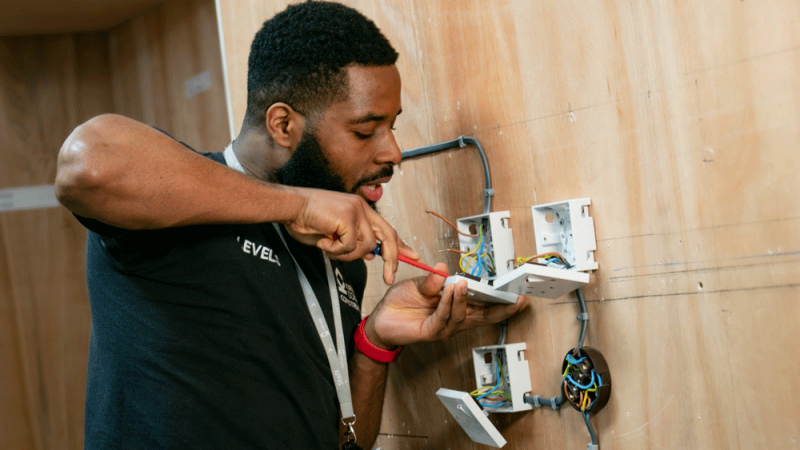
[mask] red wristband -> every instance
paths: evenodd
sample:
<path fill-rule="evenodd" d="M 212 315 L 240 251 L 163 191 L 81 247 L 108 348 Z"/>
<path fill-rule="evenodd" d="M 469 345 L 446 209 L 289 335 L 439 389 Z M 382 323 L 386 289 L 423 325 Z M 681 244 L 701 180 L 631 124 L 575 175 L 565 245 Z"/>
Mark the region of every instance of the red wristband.
<path fill-rule="evenodd" d="M 364 355 L 376 361 L 383 363 L 388 363 L 396 361 L 403 347 L 399 346 L 394 350 L 385 350 L 377 347 L 370 342 L 369 341 L 365 333 L 365 325 L 366 321 L 369 316 L 367 316 L 360 323 L 355 333 L 354 339 L 356 348 Z"/>

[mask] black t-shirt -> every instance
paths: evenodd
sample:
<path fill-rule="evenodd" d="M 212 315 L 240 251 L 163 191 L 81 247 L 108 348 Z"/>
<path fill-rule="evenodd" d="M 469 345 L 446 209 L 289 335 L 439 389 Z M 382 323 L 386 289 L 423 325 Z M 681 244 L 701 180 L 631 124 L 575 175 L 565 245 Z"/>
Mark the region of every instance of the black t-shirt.
<path fill-rule="evenodd" d="M 86 449 L 283 449 L 331 449 L 337 447 L 339 406 L 326 355 L 309 313 L 293 262 L 272 224 L 190 226 L 148 231 L 124 231 L 87 218 L 78 218 L 89 230 L 87 238 L 87 274 L 92 316 L 86 408 L 85 441 Z M 364 261 L 346 263 L 332 261 L 338 289 L 348 356 L 353 355 L 353 335 L 360 320 L 360 303 L 366 280 Z M 284 232 L 291 250 L 312 285 L 333 334 L 334 328 L 327 279 L 321 250 L 299 244 Z M 224 164 L 221 153 L 205 155 Z"/>

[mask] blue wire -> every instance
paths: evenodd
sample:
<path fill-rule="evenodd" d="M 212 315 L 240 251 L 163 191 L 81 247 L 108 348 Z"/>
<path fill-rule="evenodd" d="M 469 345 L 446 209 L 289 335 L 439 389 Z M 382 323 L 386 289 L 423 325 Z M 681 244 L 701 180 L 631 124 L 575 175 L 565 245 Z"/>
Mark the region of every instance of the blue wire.
<path fill-rule="evenodd" d="M 481 240 L 481 245 L 478 254 L 478 261 L 480 268 L 479 273 L 478 275 L 482 274 L 485 263 L 483 260 L 483 251 L 486 240 L 486 236 L 483 231 L 483 227 L 481 224 L 481 228 L 480 230 L 483 237 Z M 487 274 L 488 272 L 488 267 L 487 269 Z"/>
<path fill-rule="evenodd" d="M 487 396 L 499 388 L 502 383 L 502 381 L 500 377 L 499 361 L 496 361 L 496 375 L 498 382 L 493 388 L 489 390 L 485 393 L 481 395 L 476 398 L 476 402 Z M 495 357 L 499 359 L 499 354 Z"/>
<path fill-rule="evenodd" d="M 567 356 L 567 360 L 569 364 L 575 365 L 579 364 L 581 362 L 587 358 L 585 357 L 580 358 L 582 359 L 576 360 L 575 360 L 573 356 L 569 354 Z"/>
<path fill-rule="evenodd" d="M 570 374 L 569 374 L 565 377 L 574 385 L 583 390 L 587 390 L 587 389 L 591 388 L 595 381 L 595 373 L 593 369 L 592 374 L 592 378 L 589 383 L 585 386 L 579 384 L 573 379 L 572 378 Z"/>
<path fill-rule="evenodd" d="M 477 258 L 477 263 L 471 272 L 472 275 L 481 276 L 483 269 L 483 265 L 482 256 L 485 240 L 485 236 L 483 232 L 483 225 L 481 224 L 479 229 L 480 231 L 480 241 L 481 243 L 478 251 Z M 476 269 L 478 272 L 477 274 L 475 273 Z"/>
<path fill-rule="evenodd" d="M 482 407 L 489 408 L 494 408 L 498 407 L 503 406 L 508 402 L 508 400 L 504 400 L 502 403 L 498 404 L 491 405 L 489 404 L 479 403 Z"/>
<path fill-rule="evenodd" d="M 596 374 L 597 379 L 599 387 L 603 387 L 602 380 L 599 374 Z"/>

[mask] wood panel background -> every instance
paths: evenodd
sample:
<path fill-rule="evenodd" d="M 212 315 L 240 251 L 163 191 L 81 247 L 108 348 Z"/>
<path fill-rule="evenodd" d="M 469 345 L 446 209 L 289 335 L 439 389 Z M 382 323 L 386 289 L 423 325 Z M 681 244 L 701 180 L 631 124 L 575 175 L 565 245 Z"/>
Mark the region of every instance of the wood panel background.
<path fill-rule="evenodd" d="M 162 5 L 132 19 L 109 32 L 112 75 L 112 84 L 114 111 L 121 114 L 160 128 L 199 151 L 221 152 L 232 140 L 228 129 L 221 55 L 214 0 L 170 0 Z M 209 71 L 210 89 L 188 98 L 184 84 L 188 79 Z"/>
<path fill-rule="evenodd" d="M 510 210 L 517 256 L 535 252 L 530 205 L 591 196 L 600 267 L 585 290 L 591 318 L 586 343 L 603 351 L 613 372 L 611 403 L 593 419 L 603 449 L 709 449 L 800 448 L 800 405 L 789 396 L 800 370 L 800 356 L 796 328 L 800 312 L 800 181 L 800 4 L 792 0 L 676 2 L 649 0 L 528 1 L 524 0 L 346 0 L 377 23 L 400 52 L 404 113 L 397 121 L 397 139 L 405 150 L 470 134 L 484 145 L 494 178 L 494 211 Z M 492 327 L 455 336 L 450 342 L 410 346 L 392 370 L 379 447 L 386 449 L 476 449 L 434 396 L 438 387 L 473 390 L 470 348 L 495 343 L 499 329 Z M 423 211 L 428 207 L 454 219 L 481 213 L 483 184 L 480 161 L 474 149 L 462 149 L 402 163 L 379 206 L 386 217 L 429 264 L 445 260 L 454 271 L 457 260 L 437 250 L 458 245 L 452 231 Z M 555 301 L 530 299 L 531 307 L 510 323 L 509 342 L 527 342 L 534 394 L 557 396 L 561 358 L 576 343 L 579 327 L 574 294 Z M 247 57 L 251 39 L 263 21 L 285 7 L 286 1 L 219 0 L 235 125 L 239 127 L 245 110 Z M 567 407 L 558 412 L 544 410 L 491 417 L 514 449 L 557 448 L 582 449 L 590 439 L 579 414 Z M 364 308 L 368 311 L 386 290 L 374 266 Z M 403 268 L 403 277 L 419 275 L 414 269 Z"/>
<path fill-rule="evenodd" d="M 159 127 L 199 149 L 221 150 L 229 141 L 218 38 L 213 0 L 173 0 L 108 32 L 20 38 L 0 38 L 0 189 L 54 183 L 57 150 L 74 127 L 99 113 L 117 112 Z M 0 213 L 0 448 L 12 450 L 82 449 L 87 358 L 90 327 L 90 312 L 85 283 L 84 256 L 85 230 L 64 207 Z M 183 80 L 207 70 L 211 73 L 212 88 L 188 99 L 184 96 Z"/>

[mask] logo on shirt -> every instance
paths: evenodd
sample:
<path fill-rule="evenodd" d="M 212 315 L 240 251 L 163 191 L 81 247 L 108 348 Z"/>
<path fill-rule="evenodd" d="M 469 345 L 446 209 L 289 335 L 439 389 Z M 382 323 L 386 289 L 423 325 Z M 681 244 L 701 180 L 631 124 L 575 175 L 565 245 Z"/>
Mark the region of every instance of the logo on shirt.
<path fill-rule="evenodd" d="M 237 236 L 237 240 L 242 246 L 243 252 L 252 256 L 278 265 L 279 266 L 281 265 L 279 261 L 278 256 L 274 254 L 272 249 L 262 244 L 257 244 L 245 238 L 243 244 L 240 236 Z"/>
<path fill-rule="evenodd" d="M 360 312 L 360 311 L 354 291 L 351 285 L 344 282 L 343 277 L 338 267 L 334 271 L 337 286 L 340 297 L 341 302 Z"/>

